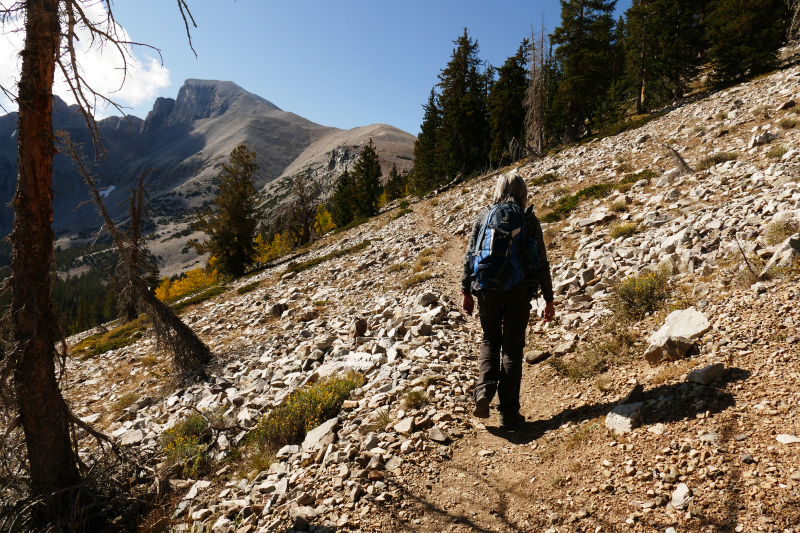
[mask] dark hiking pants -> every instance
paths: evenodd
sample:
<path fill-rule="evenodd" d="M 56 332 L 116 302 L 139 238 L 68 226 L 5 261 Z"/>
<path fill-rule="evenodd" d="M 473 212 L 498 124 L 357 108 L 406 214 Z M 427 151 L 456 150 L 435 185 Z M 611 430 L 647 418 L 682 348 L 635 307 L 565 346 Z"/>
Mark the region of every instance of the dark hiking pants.
<path fill-rule="evenodd" d="M 520 406 L 519 400 L 526 330 L 531 309 L 529 288 L 518 287 L 507 291 L 477 290 L 478 312 L 483 332 L 479 361 L 479 378 L 474 390 L 475 398 L 480 391 L 485 391 L 490 401 L 497 391 L 501 415 L 513 415 L 519 412 Z"/>

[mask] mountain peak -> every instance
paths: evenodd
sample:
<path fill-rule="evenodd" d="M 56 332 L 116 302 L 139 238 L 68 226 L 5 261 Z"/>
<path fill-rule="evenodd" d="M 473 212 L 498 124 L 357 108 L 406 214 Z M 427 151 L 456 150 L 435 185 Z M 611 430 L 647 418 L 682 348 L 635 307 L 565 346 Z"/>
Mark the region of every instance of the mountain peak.
<path fill-rule="evenodd" d="M 244 89 L 230 81 L 187 79 L 179 90 L 176 99 L 166 98 L 158 98 L 143 124 L 142 131 L 150 131 L 160 128 L 202 119 L 219 117 L 226 114 L 247 115 L 262 115 L 281 110 L 271 102 Z"/>

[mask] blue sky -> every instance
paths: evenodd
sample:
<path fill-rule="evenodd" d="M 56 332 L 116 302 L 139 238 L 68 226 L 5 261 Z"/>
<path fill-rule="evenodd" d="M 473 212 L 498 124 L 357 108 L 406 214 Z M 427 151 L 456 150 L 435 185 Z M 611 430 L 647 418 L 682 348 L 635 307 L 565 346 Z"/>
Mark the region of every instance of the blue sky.
<path fill-rule="evenodd" d="M 348 128 L 375 123 L 388 123 L 414 134 L 418 132 L 425 102 L 439 72 L 449 60 L 456 39 L 466 27 L 480 45 L 480 58 L 498 66 L 517 50 L 521 40 L 541 25 L 543 15 L 546 28 L 551 31 L 560 21 L 560 5 L 557 0 L 533 1 L 504 0 L 500 1 L 447 0 L 359 1 L 188 0 L 198 26 L 192 30 L 197 59 L 190 50 L 176 3 L 159 0 L 119 0 L 112 5 L 116 17 L 134 41 L 148 43 L 161 49 L 166 72 L 147 59 L 155 54 L 140 47 L 133 51 L 139 61 L 126 88 L 115 96 L 134 109 L 130 112 L 143 118 L 151 108 L 155 96 L 175 97 L 183 80 L 190 78 L 230 80 L 286 109 L 323 125 Z M 100 75 L 100 71 L 114 71 L 97 57 L 87 69 L 90 74 Z M 618 15 L 630 5 L 630 0 L 620 0 L 617 5 Z M 112 82 L 104 79 L 99 88 L 115 87 Z"/>

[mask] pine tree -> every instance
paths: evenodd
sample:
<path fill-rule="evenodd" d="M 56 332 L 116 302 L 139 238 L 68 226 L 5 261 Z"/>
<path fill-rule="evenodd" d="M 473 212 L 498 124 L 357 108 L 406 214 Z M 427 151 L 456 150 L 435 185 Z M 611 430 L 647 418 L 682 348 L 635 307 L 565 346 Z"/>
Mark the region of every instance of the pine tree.
<path fill-rule="evenodd" d="M 785 0 L 713 0 L 710 7 L 707 35 L 710 43 L 708 54 L 714 69 L 711 81 L 717 84 L 726 84 L 747 76 L 752 76 L 772 69 L 777 63 L 779 49 L 785 41 L 791 18 Z"/>
<path fill-rule="evenodd" d="M 357 218 L 370 217 L 377 214 L 379 201 L 381 193 L 381 182 L 382 172 L 378 155 L 371 138 L 368 143 L 363 149 L 359 158 L 354 165 L 352 174 L 355 184 L 355 213 Z"/>
<path fill-rule="evenodd" d="M 210 236 L 204 243 L 190 243 L 200 254 L 210 252 L 218 267 L 223 273 L 236 277 L 243 275 L 247 267 L 255 262 L 255 250 L 254 241 L 257 226 L 263 218 L 263 211 L 258 205 L 258 198 L 255 188 L 254 175 L 258 168 L 255 152 L 251 151 L 244 145 L 240 145 L 231 152 L 229 162 L 222 165 L 222 170 L 218 176 L 220 181 L 218 197 L 214 200 L 215 211 L 207 208 L 197 216 L 196 227 Z"/>
<path fill-rule="evenodd" d="M 526 38 L 522 42 L 516 54 L 508 58 L 504 64 L 497 70 L 498 78 L 491 87 L 487 104 L 489 112 L 489 117 L 491 144 L 490 156 L 493 163 L 503 164 L 509 161 L 509 142 L 514 139 L 521 143 L 525 143 L 525 109 L 523 104 L 525 100 L 528 84 L 528 74 L 527 69 L 530 53 L 530 41 Z"/>
<path fill-rule="evenodd" d="M 705 0 L 633 0 L 632 6 L 626 11 L 625 59 L 625 85 L 628 93 L 635 101 L 636 113 L 640 114 L 683 96 L 687 82 L 697 74 L 702 58 L 704 44 L 701 20 Z"/>
<path fill-rule="evenodd" d="M 441 155 L 438 143 L 441 133 L 441 113 L 438 107 L 436 91 L 432 88 L 427 104 L 423 105 L 424 113 L 423 121 L 420 127 L 420 133 L 414 145 L 414 169 L 418 188 L 425 190 L 432 189 L 439 180 L 442 173 L 441 162 Z"/>
<path fill-rule="evenodd" d="M 390 171 L 388 179 L 385 186 L 384 192 L 387 201 L 389 201 L 402 197 L 404 192 L 405 187 L 402 176 L 398 172 L 396 162 Z"/>
<path fill-rule="evenodd" d="M 564 121 L 563 142 L 570 142 L 590 132 L 594 125 L 594 117 L 613 81 L 613 35 L 614 21 L 612 16 L 617 0 L 561 0 L 561 24 L 550 37 L 551 42 L 556 45 L 555 56 L 561 71 L 557 107 L 563 109 Z"/>
<path fill-rule="evenodd" d="M 483 63 L 478 56 L 479 49 L 478 42 L 470 38 L 465 27 L 463 35 L 453 42 L 456 46 L 448 65 L 440 72 L 438 86 L 440 90 L 439 100 L 442 117 L 440 143 L 443 167 L 443 174 L 438 181 L 443 182 L 459 173 L 469 174 L 479 169 L 486 162 L 489 148 L 489 130 L 487 100 L 489 83 L 491 78 L 491 70 L 482 70 Z"/>
<path fill-rule="evenodd" d="M 331 198 L 333 220 L 337 227 L 344 227 L 355 219 L 355 202 L 356 186 L 353 177 L 347 169 L 342 173 L 337 182 L 335 191 Z"/>

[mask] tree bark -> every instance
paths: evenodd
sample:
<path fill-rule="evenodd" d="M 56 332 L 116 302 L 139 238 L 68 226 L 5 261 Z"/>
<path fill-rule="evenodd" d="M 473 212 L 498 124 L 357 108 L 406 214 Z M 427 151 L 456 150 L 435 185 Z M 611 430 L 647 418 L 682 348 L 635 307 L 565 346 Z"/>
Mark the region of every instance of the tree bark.
<path fill-rule="evenodd" d="M 56 372 L 56 321 L 51 299 L 51 272 L 53 261 L 52 198 L 52 166 L 55 153 L 52 125 L 52 91 L 56 59 L 60 41 L 59 0 L 26 0 L 26 34 L 18 92 L 18 181 L 14 201 L 14 220 L 12 234 L 12 303 L 14 339 L 16 346 L 13 356 L 15 393 L 27 447 L 33 496 L 45 496 L 74 485 L 80 481 L 75 454 L 70 441 L 68 408 L 60 392 Z M 46 501 L 45 518 L 50 519 L 64 513 L 67 501 L 62 498 L 59 502 Z"/>

